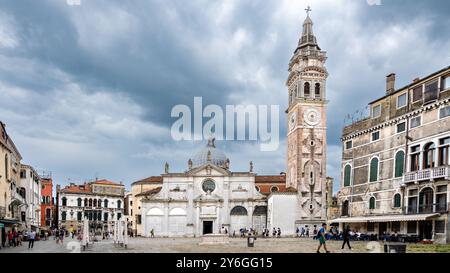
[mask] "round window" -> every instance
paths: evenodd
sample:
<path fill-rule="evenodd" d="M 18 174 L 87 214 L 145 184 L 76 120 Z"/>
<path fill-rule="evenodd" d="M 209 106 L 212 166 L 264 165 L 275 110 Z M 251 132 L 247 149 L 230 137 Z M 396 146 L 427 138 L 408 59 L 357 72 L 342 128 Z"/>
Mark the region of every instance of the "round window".
<path fill-rule="evenodd" d="M 210 191 L 208 192 L 212 192 L 214 191 L 216 186 L 214 181 L 210 179 L 208 179 L 203 182 L 202 187 L 203 191 L 207 192 Z"/>

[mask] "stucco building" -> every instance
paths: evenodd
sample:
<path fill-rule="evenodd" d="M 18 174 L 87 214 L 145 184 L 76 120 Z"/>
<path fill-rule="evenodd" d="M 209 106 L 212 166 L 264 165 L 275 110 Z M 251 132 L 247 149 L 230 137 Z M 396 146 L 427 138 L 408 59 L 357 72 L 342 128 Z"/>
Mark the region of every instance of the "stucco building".
<path fill-rule="evenodd" d="M 338 200 L 341 207 L 341 217 L 333 221 L 342 225 L 349 224 L 354 229 L 364 232 L 378 234 L 397 232 L 402 234 L 417 235 L 422 239 L 440 242 L 450 242 L 448 209 L 450 170 L 449 164 L 450 130 L 450 66 L 415 81 L 399 89 L 395 89 L 395 74 L 388 75 L 386 81 L 386 92 L 382 97 L 370 103 L 370 116 L 344 128 L 342 138 L 343 149 L 342 156 L 342 177 Z"/>
<path fill-rule="evenodd" d="M 123 184 L 105 180 L 98 180 L 78 185 L 73 183 L 61 189 L 57 184 L 57 198 L 56 202 L 57 208 L 58 226 L 63 227 L 69 230 L 76 230 L 82 228 L 82 221 L 87 217 L 91 229 L 98 232 L 103 231 L 112 230 L 113 222 L 122 218 L 124 214 L 124 192 L 125 188 Z"/>
<path fill-rule="evenodd" d="M 39 231 L 41 224 L 41 178 L 32 166 L 22 164 L 20 171 L 20 182 L 21 188 L 25 189 L 24 193 L 26 205 L 24 209 L 25 211 L 25 225 L 28 230 L 33 229 Z"/>

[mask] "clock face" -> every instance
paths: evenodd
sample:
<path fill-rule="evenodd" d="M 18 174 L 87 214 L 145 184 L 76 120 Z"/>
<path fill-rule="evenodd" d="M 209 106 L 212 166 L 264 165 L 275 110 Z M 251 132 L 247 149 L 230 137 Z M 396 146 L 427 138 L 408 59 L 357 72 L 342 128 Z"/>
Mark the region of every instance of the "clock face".
<path fill-rule="evenodd" d="M 290 115 L 289 122 L 289 126 L 290 130 L 294 129 L 296 125 L 297 117 L 296 113 L 294 113 Z"/>
<path fill-rule="evenodd" d="M 307 109 L 304 113 L 304 117 L 305 121 L 308 125 L 315 126 L 319 124 L 321 120 L 320 112 L 318 110 L 311 108 L 309 109 Z"/>

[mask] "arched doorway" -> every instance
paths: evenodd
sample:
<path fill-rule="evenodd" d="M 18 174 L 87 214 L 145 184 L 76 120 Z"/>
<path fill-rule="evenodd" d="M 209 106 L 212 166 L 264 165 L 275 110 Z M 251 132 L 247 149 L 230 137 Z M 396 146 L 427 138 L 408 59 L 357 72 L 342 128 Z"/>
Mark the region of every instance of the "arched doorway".
<path fill-rule="evenodd" d="M 236 206 L 231 210 L 230 215 L 230 231 L 232 235 L 234 231 L 237 234 L 239 234 L 239 229 L 248 227 L 248 213 L 246 208 L 242 206 Z"/>
<path fill-rule="evenodd" d="M 255 206 L 255 208 L 253 212 L 252 222 L 252 226 L 258 233 L 262 232 L 263 229 L 266 228 L 267 210 L 267 206 Z"/>
<path fill-rule="evenodd" d="M 162 231 L 162 223 L 163 215 L 164 215 L 162 210 L 158 208 L 152 208 L 147 212 L 146 217 L 146 232 L 148 233 L 143 236 L 150 236 L 150 233 L 152 229 L 153 229 L 155 237 L 156 236 L 161 235 Z"/>
<path fill-rule="evenodd" d="M 169 235 L 172 236 L 181 236 L 186 235 L 187 219 L 187 215 L 185 210 L 181 208 L 173 208 L 169 213 Z"/>

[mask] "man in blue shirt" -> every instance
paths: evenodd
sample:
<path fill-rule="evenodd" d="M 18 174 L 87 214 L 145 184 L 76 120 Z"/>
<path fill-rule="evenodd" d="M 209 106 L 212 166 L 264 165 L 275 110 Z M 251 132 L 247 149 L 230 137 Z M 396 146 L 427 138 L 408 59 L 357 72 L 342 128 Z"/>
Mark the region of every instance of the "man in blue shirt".
<path fill-rule="evenodd" d="M 327 254 L 331 252 L 327 250 L 326 244 L 325 231 L 326 227 L 326 223 L 323 223 L 322 226 L 319 231 L 317 235 L 317 239 L 319 240 L 319 245 L 317 251 L 317 253 L 320 253 L 320 249 L 322 246 L 322 244 Z"/>

